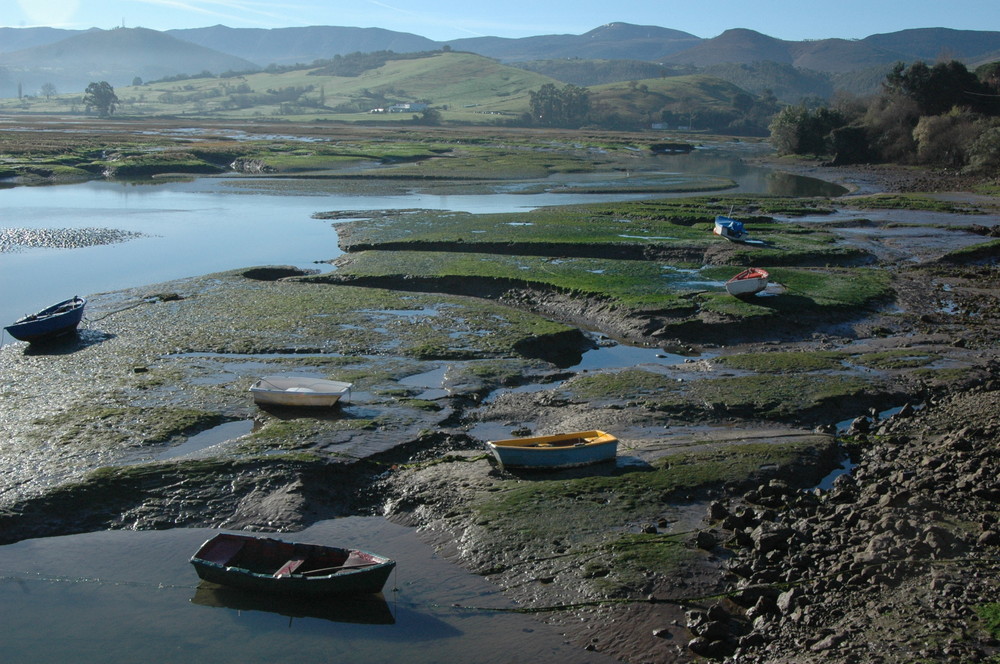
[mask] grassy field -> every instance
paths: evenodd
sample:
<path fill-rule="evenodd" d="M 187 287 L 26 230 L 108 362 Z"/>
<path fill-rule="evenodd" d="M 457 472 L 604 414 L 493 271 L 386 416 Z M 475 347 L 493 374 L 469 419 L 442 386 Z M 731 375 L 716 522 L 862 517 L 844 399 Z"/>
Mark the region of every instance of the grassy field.
<path fill-rule="evenodd" d="M 549 83 L 561 88 L 563 83 L 541 74 L 502 64 L 492 59 L 470 53 L 452 52 L 431 52 L 419 57 L 397 57 L 352 76 L 334 75 L 318 63 L 295 70 L 184 78 L 117 87 L 115 91 L 121 103 L 117 111 L 119 116 L 138 117 L 161 116 L 242 119 L 270 119 L 387 124 L 410 122 L 420 111 L 387 112 L 393 105 L 419 103 L 430 105 L 447 124 L 495 125 L 518 121 L 529 111 L 529 93 Z M 623 118 L 644 120 L 666 106 L 682 102 L 693 107 L 729 108 L 738 89 L 717 79 L 695 75 L 642 81 L 642 91 L 619 83 L 594 89 L 595 109 L 613 107 Z M 0 113 L 84 113 L 83 90 L 51 95 L 0 99 Z"/>

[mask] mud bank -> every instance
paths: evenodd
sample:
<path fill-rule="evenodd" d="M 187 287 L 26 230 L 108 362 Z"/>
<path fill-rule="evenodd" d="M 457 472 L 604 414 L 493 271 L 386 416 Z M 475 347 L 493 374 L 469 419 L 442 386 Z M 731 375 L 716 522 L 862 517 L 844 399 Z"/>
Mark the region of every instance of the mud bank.
<path fill-rule="evenodd" d="M 882 254 L 897 299 L 878 310 L 807 321 L 791 316 L 778 328 L 717 320 L 712 338 L 699 326 L 665 337 L 651 318 L 564 293 L 498 286 L 491 302 L 477 294 L 325 283 L 274 265 L 96 296 L 91 301 L 96 320 L 76 340 L 41 352 L 14 345 L 0 350 L 13 385 L 1 394 L 10 468 L 0 491 L 0 524 L 6 541 L 93 529 L 204 526 L 280 531 L 347 514 L 380 514 L 414 527 L 447 558 L 489 578 L 538 618 L 559 626 L 573 644 L 630 662 L 672 662 L 740 655 L 740 661 L 805 661 L 893 661 L 990 656 L 996 647 L 974 619 L 976 607 L 996 600 L 995 458 L 988 442 L 996 439 L 998 293 L 995 262 L 941 263 L 940 251 L 891 260 Z M 549 474 L 506 472 L 484 453 L 485 431 L 508 435 L 593 428 L 613 429 L 622 441 L 617 463 Z M 249 401 L 246 389 L 257 374 L 295 372 L 352 380 L 356 386 L 352 402 L 325 414 L 261 410 Z M 617 371 L 574 371 L 560 358 L 609 341 L 608 336 L 687 355 Z M 185 457 L 169 459 L 162 454 L 223 422 L 247 422 L 246 432 Z M 829 489 L 812 491 L 842 460 L 848 450 L 858 470 Z M 924 593 L 915 605 L 903 602 L 918 585 Z M 845 419 L 858 421 L 846 436 L 836 425 Z M 867 625 L 864 646 L 852 637 Z M 907 648 L 881 649 L 885 639 Z"/>
<path fill-rule="evenodd" d="M 442 472 L 403 471 L 385 480 L 389 515 L 413 526 L 458 562 L 487 575 L 546 620 L 563 628 L 574 643 L 630 662 L 715 660 L 763 662 L 840 662 L 983 661 L 1000 653 L 1000 643 L 982 615 L 996 607 L 998 538 L 995 487 L 996 394 L 1000 379 L 995 331 L 999 322 L 995 256 L 977 257 L 959 266 L 939 260 L 948 244 L 930 251 L 918 241 L 908 253 L 905 240 L 881 253 L 882 267 L 891 272 L 896 301 L 881 311 L 814 324 L 805 332 L 790 332 L 777 344 L 764 335 L 712 349 L 726 356 L 780 355 L 779 351 L 872 353 L 869 371 L 895 366 L 898 408 L 885 410 L 867 396 L 848 406 L 856 415 L 850 428 L 837 429 L 831 420 L 815 430 L 832 432 L 849 453 L 853 471 L 819 490 L 817 472 L 836 467 L 835 446 L 801 463 L 763 463 L 760 483 L 745 492 L 740 481 L 715 481 L 690 491 L 651 498 L 642 517 L 623 517 L 600 536 L 578 536 L 590 527 L 570 518 L 568 527 L 542 518 L 529 550 L 497 517 L 469 507 L 449 486 L 486 496 L 528 491 L 529 504 L 543 504 L 549 483 L 560 482 L 562 500 L 594 501 L 592 482 L 577 475 L 512 477 L 479 462 L 455 464 Z M 707 428 L 676 426 L 700 418 L 690 410 L 681 415 L 645 398 L 633 383 L 634 397 L 621 410 L 596 398 L 585 405 L 551 392 L 540 396 L 510 395 L 485 405 L 478 416 L 518 424 L 527 417 L 550 428 L 582 427 L 596 421 L 634 433 L 628 450 L 649 464 L 651 449 L 658 458 L 722 446 L 733 456 L 741 443 L 805 439 L 808 430 L 769 430 L 753 415 L 735 420 L 736 404 L 723 402 L 700 413 Z M 614 314 L 531 290 L 505 296 L 513 303 L 555 317 L 662 344 L 646 325 L 610 321 Z M 893 170 L 834 170 L 821 173 L 837 183 L 857 182 L 857 192 L 908 191 L 912 181 Z M 621 548 L 660 549 L 635 567 L 647 570 L 641 579 L 627 575 L 632 556 L 615 557 L 611 538 Z M 996 223 L 994 200 L 968 196 L 986 212 L 986 223 Z M 721 367 L 697 360 L 690 365 L 688 378 Z M 620 482 L 612 494 L 595 499 L 607 507 L 626 492 Z M 684 344 L 706 351 L 706 337 L 691 334 Z M 644 440 L 640 432 L 667 425 L 667 431 Z M 910 362 L 928 352 L 933 362 Z M 507 503 L 513 513 L 525 507 Z"/>

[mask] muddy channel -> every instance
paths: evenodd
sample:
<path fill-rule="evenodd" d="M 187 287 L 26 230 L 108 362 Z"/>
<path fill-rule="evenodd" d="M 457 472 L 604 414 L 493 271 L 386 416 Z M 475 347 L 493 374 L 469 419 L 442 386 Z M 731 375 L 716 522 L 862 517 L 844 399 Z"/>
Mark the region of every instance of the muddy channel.
<path fill-rule="evenodd" d="M 940 259 L 951 251 L 986 241 L 965 227 L 998 222 L 995 202 L 977 201 L 981 214 L 920 213 L 918 223 L 899 228 L 899 213 L 859 212 L 846 205 L 821 220 L 842 242 L 865 248 L 892 277 L 895 298 L 876 311 L 846 312 L 816 320 L 753 324 L 713 320 L 673 339 L 649 334 L 663 326 L 600 303 L 560 293 L 504 292 L 490 299 L 461 293 L 426 292 L 405 281 L 373 287 L 325 283 L 297 267 L 260 266 L 90 295 L 87 323 L 77 336 L 40 349 L 17 343 L 2 347 L 0 543 L 111 530 L 226 529 L 293 533 L 341 517 L 382 517 L 410 529 L 440 557 L 483 578 L 502 593 L 504 603 L 557 631 L 573 651 L 628 662 L 691 661 L 691 609 L 711 610 L 728 587 L 722 567 L 731 556 L 712 529 L 710 507 L 773 480 L 810 491 L 850 462 L 844 435 L 860 419 L 874 425 L 996 380 L 997 291 L 983 279 L 995 271 L 988 263 L 953 264 Z M 548 473 L 502 470 L 485 450 L 487 439 L 595 428 L 615 432 L 621 443 L 615 463 Z M 272 374 L 332 377 L 355 384 L 349 399 L 323 413 L 257 407 L 247 393 L 255 377 Z M 820 175 L 856 187 L 866 174 L 829 171 Z M 768 361 L 793 355 L 811 362 L 789 368 Z M 867 180 L 867 189 L 885 188 L 885 182 Z"/>

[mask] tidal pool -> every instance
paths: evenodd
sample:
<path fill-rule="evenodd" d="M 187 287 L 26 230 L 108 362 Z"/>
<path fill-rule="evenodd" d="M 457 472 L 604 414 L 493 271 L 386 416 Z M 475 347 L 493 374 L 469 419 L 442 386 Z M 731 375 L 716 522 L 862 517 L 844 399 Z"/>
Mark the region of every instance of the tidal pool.
<path fill-rule="evenodd" d="M 188 559 L 200 544 L 218 531 L 206 529 L 182 529 L 162 531 L 111 531 L 24 541 L 0 547 L 0 603 L 7 607 L 0 631 L 0 660 L 8 664 L 174 662 L 350 662 L 354 664 L 463 662 L 488 664 L 527 661 L 574 664 L 611 663 L 612 659 L 567 644 L 557 631 L 524 615 L 463 607 L 511 608 L 511 603 L 486 581 L 447 562 L 416 537 L 413 530 L 378 518 L 354 517 L 322 522 L 300 532 L 276 537 L 367 549 L 392 557 L 398 563 L 381 596 L 306 604 L 228 591 L 200 582 Z"/>

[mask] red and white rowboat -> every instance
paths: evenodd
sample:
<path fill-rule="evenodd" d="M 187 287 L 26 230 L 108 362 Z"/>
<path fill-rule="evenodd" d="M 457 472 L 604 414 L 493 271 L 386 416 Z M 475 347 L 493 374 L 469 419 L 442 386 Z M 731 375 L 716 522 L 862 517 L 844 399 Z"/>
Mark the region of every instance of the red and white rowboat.
<path fill-rule="evenodd" d="M 769 273 L 763 269 L 757 268 L 749 268 L 730 279 L 725 284 L 726 290 L 733 296 L 752 295 L 762 291 L 767 287 L 769 280 Z"/>

